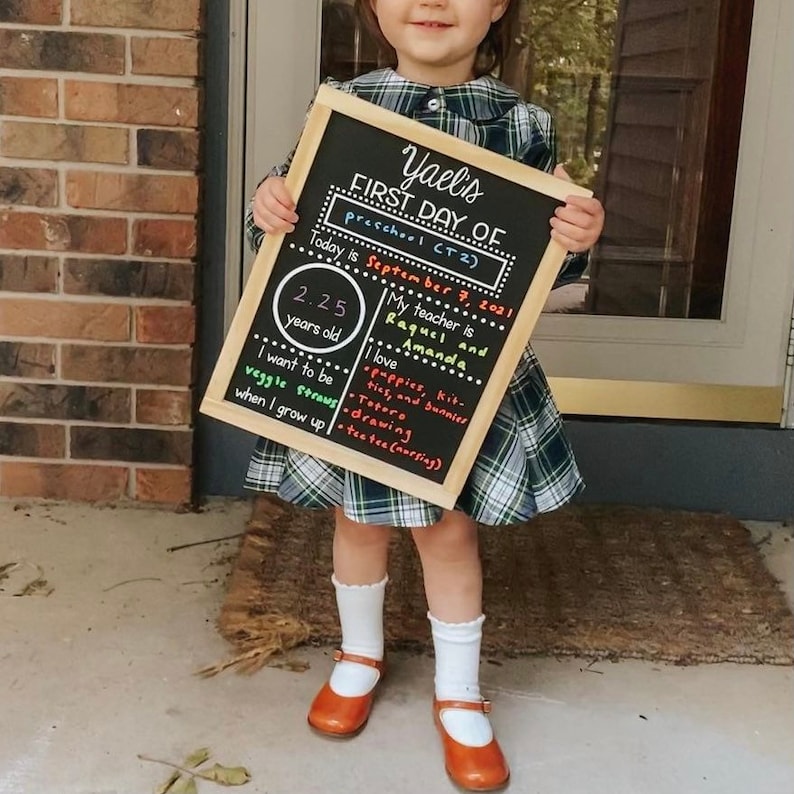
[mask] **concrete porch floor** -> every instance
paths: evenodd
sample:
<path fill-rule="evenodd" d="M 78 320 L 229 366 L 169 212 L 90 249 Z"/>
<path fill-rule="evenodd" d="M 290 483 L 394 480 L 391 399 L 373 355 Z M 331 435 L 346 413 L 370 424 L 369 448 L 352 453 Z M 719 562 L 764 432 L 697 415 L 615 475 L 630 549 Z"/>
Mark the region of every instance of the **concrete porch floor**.
<path fill-rule="evenodd" d="M 223 598 L 224 584 L 238 540 L 219 542 L 168 553 L 168 547 L 241 533 L 250 510 L 247 502 L 218 501 L 199 514 L 180 514 L 137 508 L 108 508 L 55 504 L 0 504 L 0 564 L 25 563 L 0 585 L 0 794 L 145 794 L 168 778 L 168 769 L 137 759 L 139 753 L 178 763 L 197 747 L 209 746 L 220 764 L 247 766 L 254 779 L 241 789 L 223 789 L 201 781 L 198 792 L 233 790 L 255 794 L 399 792 L 446 793 L 454 790 L 445 776 L 429 708 L 432 691 L 432 659 L 397 655 L 367 730 L 352 742 L 331 742 L 316 737 L 306 729 L 305 709 L 331 668 L 328 650 L 298 651 L 312 666 L 305 674 L 266 668 L 250 678 L 229 672 L 205 681 L 192 672 L 227 657 L 230 649 L 213 626 Z M 794 672 L 791 668 L 724 664 L 690 667 L 638 662 L 588 664 L 579 660 L 525 659 L 483 666 L 484 691 L 494 702 L 493 720 L 513 770 L 511 791 L 523 794 L 700 794 L 791 794 L 794 790 Z M 769 565 L 794 600 L 794 544 L 791 527 L 752 523 Z M 35 578 L 39 565 L 52 593 L 11 598 L 12 589 Z"/>

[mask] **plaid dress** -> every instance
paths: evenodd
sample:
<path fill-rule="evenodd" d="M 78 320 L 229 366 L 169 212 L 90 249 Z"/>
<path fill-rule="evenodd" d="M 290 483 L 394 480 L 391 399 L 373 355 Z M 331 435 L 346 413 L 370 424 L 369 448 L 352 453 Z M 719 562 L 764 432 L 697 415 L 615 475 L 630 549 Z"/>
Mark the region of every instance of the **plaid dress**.
<path fill-rule="evenodd" d="M 527 345 L 455 507 L 487 526 L 516 524 L 565 504 L 584 487 L 544 374 L 533 351 Z M 407 81 L 391 69 L 383 69 L 343 83 L 328 79 L 331 86 L 533 167 L 551 172 L 556 164 L 556 142 L 551 114 L 536 105 L 525 103 L 515 91 L 487 75 L 458 86 L 435 87 Z M 340 504 L 348 518 L 363 523 L 407 527 L 428 526 L 441 519 L 443 508 L 267 439 L 259 439 L 247 471 L 246 488 L 277 493 L 283 499 L 307 508 L 326 508 Z M 578 279 L 587 264 L 587 254 L 568 254 L 558 284 Z M 265 233 L 255 226 L 250 205 L 246 215 L 246 232 L 253 250 L 258 250 Z M 284 164 L 273 169 L 269 175 L 285 176 L 292 160 L 292 153 Z"/>

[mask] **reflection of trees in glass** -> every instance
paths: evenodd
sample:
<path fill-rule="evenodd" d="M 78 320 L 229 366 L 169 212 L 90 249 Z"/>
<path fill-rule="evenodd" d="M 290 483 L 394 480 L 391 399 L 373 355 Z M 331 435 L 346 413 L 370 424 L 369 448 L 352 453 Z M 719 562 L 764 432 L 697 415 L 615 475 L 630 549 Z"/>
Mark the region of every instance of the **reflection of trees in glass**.
<path fill-rule="evenodd" d="M 517 0 L 520 4 L 520 17 L 502 79 L 529 100 L 549 109 L 555 115 L 559 144 L 559 159 L 564 162 L 574 181 L 591 187 L 602 146 L 610 85 L 610 71 L 613 58 L 615 24 L 619 0 Z M 377 49 L 366 33 L 356 26 L 351 0 L 323 0 L 323 35 L 321 59 L 321 78 L 330 75 L 343 80 L 378 67 Z"/>
<path fill-rule="evenodd" d="M 373 70 L 379 66 L 377 48 L 366 32 L 359 28 L 353 6 L 353 0 L 323 0 L 322 11 L 322 32 L 320 66 L 320 80 L 330 76 L 342 81 L 351 79 L 357 75 Z"/>
<path fill-rule="evenodd" d="M 549 109 L 555 115 L 560 149 L 559 156 L 576 182 L 591 186 L 603 142 L 610 85 L 610 73 L 614 48 L 614 32 L 619 0 L 519 0 L 521 5 L 519 22 L 502 79 L 521 93 L 526 99 Z"/>

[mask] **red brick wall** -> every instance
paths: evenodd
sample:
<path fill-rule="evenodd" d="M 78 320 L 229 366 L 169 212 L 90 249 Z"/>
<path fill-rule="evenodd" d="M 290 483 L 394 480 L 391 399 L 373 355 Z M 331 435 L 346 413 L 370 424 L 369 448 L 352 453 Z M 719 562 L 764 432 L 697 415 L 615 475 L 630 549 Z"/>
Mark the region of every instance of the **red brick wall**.
<path fill-rule="evenodd" d="M 201 0 L 1 0 L 0 5 L 0 498 L 42 497 L 75 500 L 182 502 L 190 498 L 192 449 L 194 297 L 200 179 L 200 63 Z"/>

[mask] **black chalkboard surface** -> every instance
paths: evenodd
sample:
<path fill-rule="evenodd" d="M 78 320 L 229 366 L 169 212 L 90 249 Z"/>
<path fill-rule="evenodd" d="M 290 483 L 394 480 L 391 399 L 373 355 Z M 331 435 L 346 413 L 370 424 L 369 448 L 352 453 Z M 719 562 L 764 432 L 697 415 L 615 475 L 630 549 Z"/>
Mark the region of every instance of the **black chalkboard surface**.
<path fill-rule="evenodd" d="M 453 506 L 561 265 L 566 251 L 550 240 L 548 220 L 567 194 L 590 195 L 587 191 L 325 86 L 318 93 L 289 172 L 288 185 L 297 201 L 300 220 L 293 234 L 267 237 L 254 266 L 200 411 L 449 508 Z"/>

